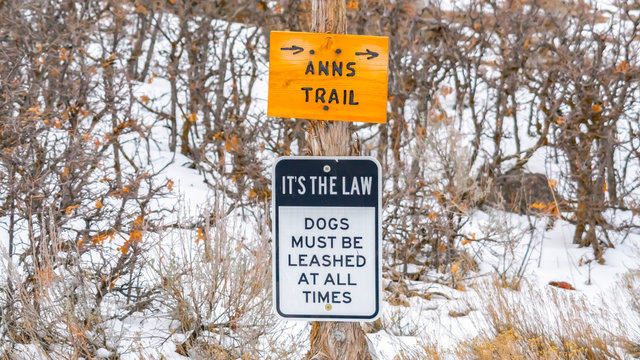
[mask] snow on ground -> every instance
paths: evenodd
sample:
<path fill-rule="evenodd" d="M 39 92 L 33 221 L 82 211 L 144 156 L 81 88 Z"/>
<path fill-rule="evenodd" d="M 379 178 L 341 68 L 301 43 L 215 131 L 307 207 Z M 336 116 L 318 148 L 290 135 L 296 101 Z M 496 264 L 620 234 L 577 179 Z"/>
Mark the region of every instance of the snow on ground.
<path fill-rule="evenodd" d="M 409 307 L 390 301 L 391 293 L 385 292 L 380 328 L 366 335 L 378 360 L 394 360 L 401 356 L 420 358 L 421 346 L 435 346 L 442 349 L 455 348 L 460 342 L 470 340 L 486 332 L 490 326 L 476 286 L 496 275 L 519 276 L 532 287 L 533 293 L 544 294 L 553 291 L 562 291 L 587 301 L 595 307 L 604 307 L 618 312 L 622 318 L 626 315 L 614 290 L 623 275 L 630 271 L 640 269 L 640 234 L 632 234 L 622 241 L 616 241 L 617 247 L 606 250 L 603 265 L 594 262 L 591 248 L 579 248 L 571 242 L 575 226 L 559 219 L 546 231 L 549 220 L 544 218 L 532 218 L 494 210 L 476 210 L 464 231 L 476 234 L 478 238 L 498 227 L 509 227 L 512 238 L 493 244 L 474 242 L 463 246 L 479 260 L 479 270 L 464 281 L 465 289 L 458 290 L 441 284 L 421 281 L 406 281 L 411 292 L 423 295 L 406 298 Z M 175 332 L 179 325 L 169 312 L 157 311 L 133 314 L 123 319 L 111 319 L 104 326 L 114 340 L 106 345 L 111 349 L 116 349 L 121 359 L 155 358 L 174 359 L 187 359 L 176 352 L 176 345 L 184 340 L 186 335 Z M 162 222 L 170 224 L 210 209 L 218 194 L 202 181 L 202 177 L 197 171 L 184 166 L 191 162 L 188 158 L 158 149 L 151 149 L 150 162 L 155 170 L 163 169 L 163 174 L 175 184 L 172 195 L 161 200 L 157 207 L 174 209 Z M 278 339 L 262 339 L 261 347 L 268 350 L 272 340 L 300 346 L 292 350 L 294 358 L 303 355 L 306 350 L 309 327 L 307 322 L 274 320 L 278 328 L 273 332 Z M 153 99 L 159 108 L 166 104 L 169 85 L 166 80 L 158 78 L 139 87 L 135 92 Z M 159 246 L 169 249 L 171 244 L 179 244 L 192 235 L 186 230 L 170 230 L 159 241 Z M 530 171 L 550 174 L 550 169 L 546 169 L 545 154 L 540 149 L 528 164 Z M 24 359 L 47 358 L 38 348 L 25 344 L 20 350 Z M 550 289 L 549 281 L 565 281 L 576 287 L 576 291 Z M 240 230 L 245 238 L 259 239 L 259 229 L 245 227 Z M 266 76 L 262 76 L 255 91 L 258 95 L 266 93 Z M 263 114 L 266 103 L 262 97 L 252 112 Z M 95 355 L 99 358 L 108 358 L 113 353 L 101 347 Z M 629 322 L 627 330 L 640 334 L 640 323 Z M 8 234 L 0 225 L 0 244 L 4 244 Z M 623 218 L 629 214 L 609 214 L 611 218 Z M 528 231 L 532 223 L 536 230 L 532 233 Z M 168 134 L 155 134 L 161 139 Z M 384 280 L 384 286 L 389 285 L 389 280 Z"/>
<path fill-rule="evenodd" d="M 609 295 L 623 275 L 640 267 L 638 262 L 640 235 L 631 235 L 616 247 L 606 251 L 604 265 L 594 262 L 591 248 L 580 248 L 572 244 L 573 224 L 558 219 L 550 230 L 544 230 L 548 220 L 544 218 L 529 219 L 525 216 L 493 210 L 478 211 L 474 213 L 466 231 L 478 233 L 478 237 L 497 223 L 520 230 L 523 237 L 512 243 L 498 244 L 491 248 L 484 244 L 468 244 L 469 250 L 476 253 L 481 260 L 478 272 L 465 282 L 466 290 L 460 291 L 441 284 L 409 280 L 408 287 L 416 293 L 432 295 L 428 300 L 418 296 L 408 298 L 409 306 L 391 305 L 388 300 L 391 294 L 385 291 L 380 330 L 366 335 L 378 359 L 393 360 L 399 355 L 420 357 L 422 346 L 436 346 L 441 349 L 455 348 L 461 341 L 469 341 L 485 332 L 490 327 L 474 285 L 502 271 L 509 273 L 523 268 L 523 280 L 538 292 L 561 291 L 589 302 L 595 307 L 617 308 L 618 299 Z M 183 340 L 184 335 L 178 336 L 172 332 L 177 325 L 166 313 L 151 314 L 135 314 L 123 321 L 113 320 L 107 325 L 120 340 L 116 346 L 121 353 L 131 355 L 122 359 L 136 358 L 140 352 L 149 357 L 163 356 L 168 359 L 184 359 L 175 352 L 176 344 Z M 184 199 L 181 203 L 192 213 L 204 208 L 214 196 L 211 189 L 202 183 L 196 171 L 182 166 L 185 160 L 178 157 L 164 171 L 175 183 L 175 199 Z M 308 338 L 309 326 L 306 322 L 280 321 L 278 336 L 304 341 Z M 576 291 L 550 289 L 549 281 L 566 281 L 575 287 Z M 167 243 L 182 241 L 183 236 L 176 233 L 175 238 L 165 237 Z M 533 236 L 525 231 L 530 225 L 532 220 L 537 228 Z M 630 331 L 640 332 L 640 324 L 629 323 Z M 306 346 L 303 342 L 297 353 L 302 355 Z M 160 158 L 170 154 L 157 154 Z M 384 287 L 390 283 L 385 278 Z"/>
<path fill-rule="evenodd" d="M 626 332 L 640 334 L 640 323 L 625 298 L 620 298 L 616 290 L 623 275 L 640 268 L 640 263 L 637 259 L 640 254 L 640 236 L 634 235 L 615 248 L 606 250 L 604 265 L 594 262 L 591 248 L 580 248 L 572 244 L 573 226 L 565 221 L 557 221 L 552 229 L 541 233 L 528 253 L 535 253 L 529 260 L 524 259 L 528 241 L 519 242 L 510 261 L 518 267 L 525 261 L 526 272 L 523 281 L 532 287 L 513 294 L 514 301 L 524 301 L 534 306 L 539 302 L 530 296 L 557 292 L 576 301 L 586 301 L 593 308 L 606 308 L 614 319 L 628 319 Z M 420 354 L 420 345 L 433 345 L 441 349 L 453 349 L 461 342 L 468 341 L 491 330 L 478 293 L 472 285 L 492 278 L 496 273 L 496 269 L 503 269 L 505 264 L 499 263 L 505 260 L 499 256 L 493 256 L 488 249 L 482 249 L 484 262 L 480 263 L 479 277 L 466 282 L 470 285 L 466 291 L 459 291 L 440 285 L 412 281 L 411 286 L 429 292 L 442 292 L 451 299 L 435 296 L 430 300 L 414 297 L 410 298 L 410 307 L 392 306 L 386 302 L 381 322 L 389 325 L 391 329 L 368 335 L 374 346 L 380 359 L 396 359 L 397 355 L 411 353 Z M 556 309 L 551 302 L 548 309 L 532 309 L 532 314 L 541 312 L 549 315 L 548 323 L 551 328 L 555 322 L 554 314 L 563 309 Z M 500 212 L 500 216 L 507 221 L 528 225 L 524 216 Z M 558 289 L 547 285 L 552 281 L 565 281 L 574 286 L 576 291 Z M 474 214 L 474 223 L 496 220 L 482 212 Z M 621 329 L 600 324 L 603 329 L 616 333 Z M 593 318 L 592 322 L 597 323 L 599 319 Z"/>

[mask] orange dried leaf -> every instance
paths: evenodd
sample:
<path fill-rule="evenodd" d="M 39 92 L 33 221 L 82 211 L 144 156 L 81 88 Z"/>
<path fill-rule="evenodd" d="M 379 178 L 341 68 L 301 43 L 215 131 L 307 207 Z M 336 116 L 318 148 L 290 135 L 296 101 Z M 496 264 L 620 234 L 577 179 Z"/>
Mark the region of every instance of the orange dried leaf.
<path fill-rule="evenodd" d="M 135 229 L 139 229 L 143 226 L 144 222 L 142 216 L 138 216 L 132 223 L 132 225 Z"/>
<path fill-rule="evenodd" d="M 257 192 L 253 189 L 250 189 L 249 193 L 248 194 L 249 198 L 253 198 L 257 196 Z"/>
<path fill-rule="evenodd" d="M 548 186 L 553 189 L 555 189 L 557 186 L 557 181 L 555 180 L 548 180 Z"/>
<path fill-rule="evenodd" d="M 65 213 L 66 215 L 70 215 L 71 212 L 81 206 L 79 205 L 81 204 L 76 204 L 78 205 L 69 206 L 65 209 Z"/>
<path fill-rule="evenodd" d="M 95 204 L 95 206 L 97 209 L 101 209 L 103 206 L 103 204 L 102 204 L 100 199 L 98 199 Z"/>
<path fill-rule="evenodd" d="M 437 191 L 433 191 L 432 194 L 437 199 L 439 203 L 442 203 L 444 201 L 444 197 L 442 193 L 441 192 L 436 190 Z"/>
<path fill-rule="evenodd" d="M 68 50 L 64 48 L 60 48 L 62 49 L 58 50 L 59 56 L 59 61 L 64 61 L 68 59 Z"/>
<path fill-rule="evenodd" d="M 591 108 L 593 112 L 594 112 L 598 113 L 602 111 L 602 106 L 598 104 L 593 104 Z"/>
<path fill-rule="evenodd" d="M 359 1 L 352 0 L 347 3 L 347 9 L 350 10 L 357 10 L 359 5 L 358 2 Z"/>
<path fill-rule="evenodd" d="M 169 191 L 173 191 L 173 187 L 174 183 L 172 180 L 169 180 L 167 183 L 167 187 Z"/>
<path fill-rule="evenodd" d="M 103 244 L 105 239 L 109 238 L 113 235 L 110 235 L 105 233 L 103 234 L 99 234 L 93 237 L 92 240 L 93 244 Z"/>
<path fill-rule="evenodd" d="M 539 202 L 535 202 L 528 207 L 533 208 L 540 210 L 544 210 L 546 207 L 547 206 L 543 203 Z"/>
<path fill-rule="evenodd" d="M 568 290 L 575 290 L 575 288 L 570 284 L 566 282 L 562 281 L 558 282 L 559 281 L 552 281 L 548 283 L 548 284 L 552 286 Z"/>
<path fill-rule="evenodd" d="M 148 11 L 146 7 L 141 4 L 137 4 L 135 8 L 135 12 L 143 14 L 147 14 Z"/>
<path fill-rule="evenodd" d="M 623 61 L 616 67 L 615 72 L 616 73 L 627 73 L 629 69 L 629 64 L 625 61 Z"/>
<path fill-rule="evenodd" d="M 199 241 L 204 240 L 205 240 L 205 233 L 204 228 L 198 228 L 198 232 L 196 236 L 196 243 L 199 243 Z"/>
<path fill-rule="evenodd" d="M 435 221 L 438 216 L 438 214 L 434 212 L 430 212 L 428 215 L 428 216 L 431 221 Z"/>
<path fill-rule="evenodd" d="M 130 233 L 129 240 L 130 243 L 137 242 L 141 242 L 142 240 L 142 231 L 139 230 L 135 230 Z"/>
<path fill-rule="evenodd" d="M 146 95 L 142 95 L 144 96 L 141 96 L 140 100 L 145 104 L 148 104 L 149 103 L 149 99 Z"/>

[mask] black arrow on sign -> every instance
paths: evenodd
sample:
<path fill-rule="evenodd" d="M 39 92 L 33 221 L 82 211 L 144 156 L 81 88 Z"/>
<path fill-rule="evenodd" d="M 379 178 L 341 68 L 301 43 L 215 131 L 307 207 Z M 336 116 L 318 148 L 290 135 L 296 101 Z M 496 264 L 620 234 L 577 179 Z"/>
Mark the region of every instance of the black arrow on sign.
<path fill-rule="evenodd" d="M 295 45 L 291 46 L 293 47 L 285 48 L 281 48 L 281 50 L 290 51 L 294 51 L 293 53 L 294 55 L 299 53 L 303 51 L 304 51 L 304 49 Z"/>
<path fill-rule="evenodd" d="M 369 49 L 366 49 L 366 52 L 356 52 L 355 55 L 357 56 L 368 55 L 367 60 L 373 59 L 379 55 L 377 52 L 370 51 Z"/>

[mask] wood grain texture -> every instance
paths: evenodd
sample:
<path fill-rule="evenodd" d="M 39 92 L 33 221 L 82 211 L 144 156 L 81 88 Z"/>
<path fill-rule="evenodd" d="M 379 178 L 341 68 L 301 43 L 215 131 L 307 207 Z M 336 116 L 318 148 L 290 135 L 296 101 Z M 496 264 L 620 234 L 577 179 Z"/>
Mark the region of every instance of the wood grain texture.
<path fill-rule="evenodd" d="M 387 119 L 388 37 L 273 31 L 271 37 L 269 76 L 268 116 L 328 120 L 335 120 L 359 122 L 385 123 Z"/>
<path fill-rule="evenodd" d="M 360 324 L 355 322 L 313 322 L 310 334 L 310 349 L 305 358 L 313 360 L 372 360 L 366 337 Z M 359 155 L 360 150 L 357 142 L 353 140 L 351 128 L 352 124 L 348 122 L 331 122 L 311 120 L 308 129 L 309 135 L 307 151 L 312 155 Z M 347 26 L 346 19 L 346 7 L 345 0 L 312 0 L 312 32 L 342 34 L 346 33 Z M 386 87 L 385 89 L 385 122 L 386 120 Z"/>
<path fill-rule="evenodd" d="M 313 322 L 311 332 L 311 349 L 307 355 L 307 359 L 314 360 L 370 360 L 372 359 L 365 335 L 359 323 L 319 322 Z"/>

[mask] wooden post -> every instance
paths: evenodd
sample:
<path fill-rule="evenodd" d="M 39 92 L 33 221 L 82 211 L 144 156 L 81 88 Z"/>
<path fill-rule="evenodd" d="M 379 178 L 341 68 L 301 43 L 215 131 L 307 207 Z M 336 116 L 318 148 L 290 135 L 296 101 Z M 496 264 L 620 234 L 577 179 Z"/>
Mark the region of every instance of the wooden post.
<path fill-rule="evenodd" d="M 372 360 L 365 335 L 359 323 L 355 322 L 313 322 L 310 334 L 310 349 L 307 355 L 307 359 L 316 360 Z M 342 121 L 330 122 L 315 120 L 311 120 L 309 126 L 309 151 L 311 155 L 325 155 L 329 156 L 350 155 L 359 155 L 359 150 L 353 140 L 352 135 L 351 123 Z M 345 0 L 312 0 L 312 19 L 311 32 L 345 34 L 347 30 L 346 11 Z"/>

